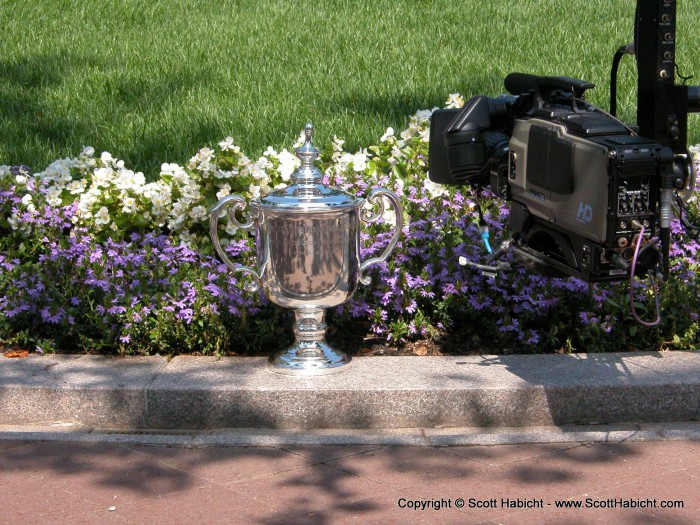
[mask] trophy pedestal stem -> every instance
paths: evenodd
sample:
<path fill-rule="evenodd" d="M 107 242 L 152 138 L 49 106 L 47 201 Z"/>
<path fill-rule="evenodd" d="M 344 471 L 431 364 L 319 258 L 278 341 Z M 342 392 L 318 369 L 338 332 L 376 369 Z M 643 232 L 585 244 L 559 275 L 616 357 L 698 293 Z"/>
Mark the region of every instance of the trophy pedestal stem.
<path fill-rule="evenodd" d="M 294 332 L 296 341 L 292 346 L 283 352 L 269 359 L 268 368 L 275 373 L 300 376 L 310 376 L 325 375 L 343 371 L 343 366 L 350 362 L 351 358 L 345 353 L 335 349 L 326 343 L 325 338 L 326 329 L 325 316 L 325 309 L 317 308 L 299 308 L 294 310 L 295 316 Z"/>

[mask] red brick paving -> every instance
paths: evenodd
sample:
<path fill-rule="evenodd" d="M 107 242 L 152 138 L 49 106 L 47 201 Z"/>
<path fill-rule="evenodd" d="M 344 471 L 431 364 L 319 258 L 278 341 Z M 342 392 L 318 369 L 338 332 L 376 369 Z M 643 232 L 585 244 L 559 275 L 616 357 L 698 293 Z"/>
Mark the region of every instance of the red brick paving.
<path fill-rule="evenodd" d="M 368 446 L 220 447 L 194 449 L 108 444 L 0 441 L 0 524 L 258 524 L 265 525 L 298 524 L 327 525 L 356 523 L 369 524 L 530 524 L 666 524 L 681 525 L 700 524 L 700 443 L 683 441 L 544 445 L 514 445 L 435 448 Z M 656 500 L 656 508 L 556 508 L 556 501 L 585 502 L 587 498 L 597 505 L 612 505 L 616 498 L 623 502 Z M 504 500 L 541 502 L 543 508 L 506 508 Z M 683 509 L 660 508 L 662 500 L 677 500 L 683 503 Z M 423 503 L 429 506 L 421 510 L 406 507 Z M 469 508 L 471 502 L 485 508 Z M 461 497 L 465 507 L 456 506 Z"/>

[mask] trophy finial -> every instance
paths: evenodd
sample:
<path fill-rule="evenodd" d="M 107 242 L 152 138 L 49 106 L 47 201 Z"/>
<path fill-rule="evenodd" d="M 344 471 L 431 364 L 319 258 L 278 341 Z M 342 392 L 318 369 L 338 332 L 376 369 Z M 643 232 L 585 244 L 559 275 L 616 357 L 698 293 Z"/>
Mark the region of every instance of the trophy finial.
<path fill-rule="evenodd" d="M 320 181 L 322 176 L 314 165 L 314 161 L 319 157 L 320 153 L 312 144 L 313 126 L 312 122 L 307 122 L 304 131 L 305 141 L 303 145 L 295 150 L 296 155 L 301 161 L 301 166 L 292 175 L 293 182 L 304 183 L 312 183 Z"/>

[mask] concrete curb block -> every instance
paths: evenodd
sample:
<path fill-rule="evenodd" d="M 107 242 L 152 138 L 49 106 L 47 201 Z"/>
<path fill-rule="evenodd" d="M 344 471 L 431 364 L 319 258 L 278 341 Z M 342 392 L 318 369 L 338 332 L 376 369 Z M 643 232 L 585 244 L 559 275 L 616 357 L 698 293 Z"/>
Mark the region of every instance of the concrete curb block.
<path fill-rule="evenodd" d="M 100 428 L 209 430 L 245 428 L 304 430 L 331 429 L 401 429 L 542 427 L 568 425 L 700 421 L 700 352 L 649 352 L 608 354 L 414 357 L 362 357 L 354 359 L 347 371 L 334 375 L 303 379 L 275 374 L 266 369 L 264 358 L 177 357 L 169 361 L 161 357 L 133 358 L 111 358 L 96 356 L 31 356 L 25 359 L 0 359 L 0 425 L 22 425 L 61 422 Z"/>

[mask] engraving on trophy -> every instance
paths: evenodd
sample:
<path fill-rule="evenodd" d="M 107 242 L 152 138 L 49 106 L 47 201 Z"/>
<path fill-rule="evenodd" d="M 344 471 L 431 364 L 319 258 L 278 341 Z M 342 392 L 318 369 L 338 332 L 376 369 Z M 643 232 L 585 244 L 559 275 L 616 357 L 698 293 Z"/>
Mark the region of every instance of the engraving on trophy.
<path fill-rule="evenodd" d="M 270 218 L 269 223 L 270 242 L 269 247 L 270 271 L 274 272 L 274 278 L 281 288 L 281 292 L 290 299 L 307 299 L 315 297 L 332 295 L 340 287 L 344 296 L 347 292 L 347 287 L 343 287 L 351 264 L 349 257 L 357 257 L 357 253 L 349 253 L 352 248 L 349 244 L 349 217 L 344 214 L 318 219 L 295 218 L 291 220 L 286 218 Z"/>

